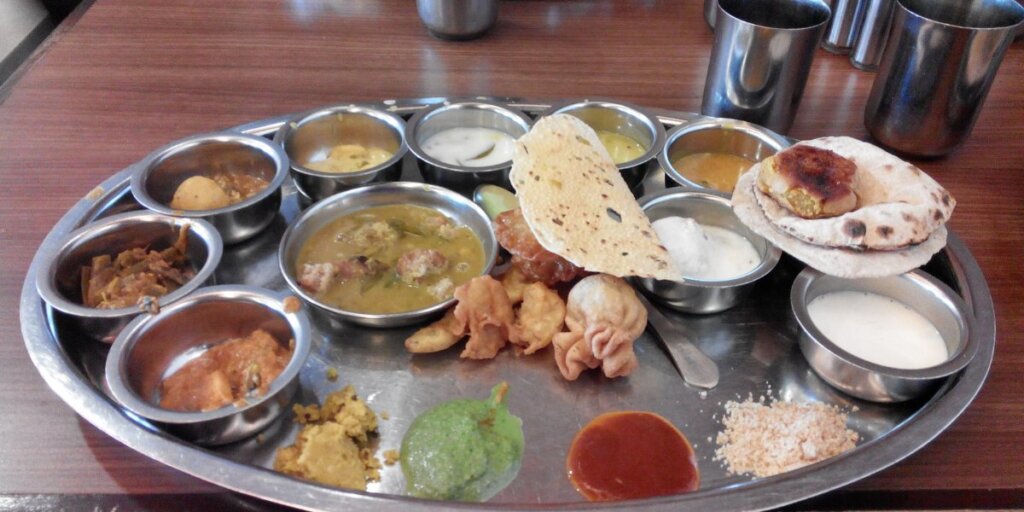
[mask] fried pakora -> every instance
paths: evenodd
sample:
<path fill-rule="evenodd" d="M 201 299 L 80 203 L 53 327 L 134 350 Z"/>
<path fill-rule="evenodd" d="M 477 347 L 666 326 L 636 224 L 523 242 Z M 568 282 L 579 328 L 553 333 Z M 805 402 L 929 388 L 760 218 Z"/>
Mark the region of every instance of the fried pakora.
<path fill-rule="evenodd" d="M 514 323 L 514 314 L 511 302 L 500 282 L 487 275 L 483 275 L 472 279 L 455 290 L 455 297 L 458 302 L 454 309 L 455 324 L 463 333 L 468 331 L 470 338 L 460 357 L 474 359 L 490 359 L 496 356 L 499 350 L 511 339 L 514 343 L 518 338 L 518 333 Z"/>
<path fill-rule="evenodd" d="M 534 281 L 527 278 L 519 267 L 515 266 L 511 266 L 499 279 L 513 305 L 519 304 L 523 299 L 523 294 L 526 286 Z"/>
<path fill-rule="evenodd" d="M 632 287 L 620 278 L 604 274 L 596 274 L 583 279 L 573 287 L 568 296 L 565 323 L 570 331 L 554 335 L 555 359 L 560 371 L 566 380 L 576 380 L 582 371 L 600 366 L 605 376 L 610 378 L 629 375 L 638 365 L 632 344 L 646 328 L 647 312 Z"/>
<path fill-rule="evenodd" d="M 566 313 L 566 305 L 557 292 L 547 287 L 542 283 L 538 282 L 526 285 L 522 294 L 523 300 L 517 314 L 515 326 L 518 333 L 518 339 L 514 341 L 517 351 L 521 350 L 523 354 L 529 355 L 549 345 L 556 334 L 562 331 Z"/>
<path fill-rule="evenodd" d="M 464 337 L 461 327 L 457 325 L 453 307 L 439 320 L 418 330 L 405 341 L 405 348 L 412 353 L 429 353 L 438 352 L 451 347 Z"/>

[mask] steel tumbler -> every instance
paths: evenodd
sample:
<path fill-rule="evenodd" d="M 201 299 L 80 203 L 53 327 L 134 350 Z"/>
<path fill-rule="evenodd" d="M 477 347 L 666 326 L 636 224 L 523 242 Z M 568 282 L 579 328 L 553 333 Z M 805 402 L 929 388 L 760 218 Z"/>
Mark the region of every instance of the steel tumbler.
<path fill-rule="evenodd" d="M 714 31 L 715 26 L 715 22 L 717 7 L 717 0 L 704 0 L 704 8 L 703 12 L 705 20 L 709 27 Z"/>
<path fill-rule="evenodd" d="M 779 133 L 786 133 L 792 125 L 806 82 L 814 55 L 829 17 L 829 6 L 822 0 L 719 0 L 716 15 L 715 39 L 706 79 L 701 112 L 708 116 L 735 118 L 762 125 Z"/>
<path fill-rule="evenodd" d="M 417 0 L 417 12 L 430 33 L 436 37 L 448 40 L 466 40 L 480 37 L 494 25 L 498 15 L 498 6 L 499 0 Z"/>
<path fill-rule="evenodd" d="M 831 9 L 832 13 L 821 46 L 828 52 L 842 54 L 848 53 L 857 37 L 863 17 L 866 0 L 831 0 Z"/>
<path fill-rule="evenodd" d="M 866 0 L 864 14 L 861 26 L 856 39 L 850 53 L 851 64 L 856 68 L 867 71 L 874 71 L 878 68 L 886 43 L 895 7 L 896 0 Z"/>
<path fill-rule="evenodd" d="M 1024 8 L 1014 0 L 898 0 L 887 45 L 865 108 L 865 124 L 871 136 L 883 145 L 906 154 L 929 157 L 944 156 L 966 140 L 976 120 L 1006 50 L 1024 21 Z"/>

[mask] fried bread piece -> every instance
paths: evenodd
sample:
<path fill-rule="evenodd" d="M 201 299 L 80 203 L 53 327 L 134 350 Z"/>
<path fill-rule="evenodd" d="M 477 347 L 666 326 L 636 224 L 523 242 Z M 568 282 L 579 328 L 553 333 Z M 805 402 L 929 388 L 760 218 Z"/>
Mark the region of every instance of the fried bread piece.
<path fill-rule="evenodd" d="M 830 150 L 807 145 L 797 145 L 764 160 L 757 181 L 758 188 L 794 214 L 806 219 L 832 217 L 844 214 L 856 208 L 857 196 L 853 189 L 853 183 L 857 167 L 854 162 Z"/>

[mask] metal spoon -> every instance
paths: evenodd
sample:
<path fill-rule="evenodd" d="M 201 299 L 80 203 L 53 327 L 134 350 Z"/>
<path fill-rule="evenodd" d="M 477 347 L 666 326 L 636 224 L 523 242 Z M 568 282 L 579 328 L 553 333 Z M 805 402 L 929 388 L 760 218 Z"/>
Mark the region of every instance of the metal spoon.
<path fill-rule="evenodd" d="M 719 382 L 719 371 L 716 363 L 701 351 L 691 340 L 684 330 L 670 320 L 645 297 L 642 292 L 636 294 L 644 304 L 648 312 L 648 326 L 666 349 L 672 362 L 686 383 L 696 387 L 708 389 L 716 387 Z"/>

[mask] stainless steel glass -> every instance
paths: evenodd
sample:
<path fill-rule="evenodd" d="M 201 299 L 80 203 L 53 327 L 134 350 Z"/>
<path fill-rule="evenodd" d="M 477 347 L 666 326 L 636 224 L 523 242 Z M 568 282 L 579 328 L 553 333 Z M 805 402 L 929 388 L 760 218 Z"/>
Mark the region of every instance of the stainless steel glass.
<path fill-rule="evenodd" d="M 865 108 L 865 125 L 874 139 L 893 150 L 917 156 L 934 157 L 949 153 L 966 140 L 977 118 L 1007 48 L 1024 22 L 1024 7 L 1014 0 L 978 0 L 967 2 L 956 0 L 898 0 L 889 39 Z"/>
<path fill-rule="evenodd" d="M 704 0 L 704 6 L 703 11 L 705 20 L 709 27 L 714 31 L 715 27 L 716 19 L 717 6 L 718 0 Z"/>
<path fill-rule="evenodd" d="M 826 50 L 833 53 L 842 54 L 849 53 L 860 31 L 865 10 L 866 0 L 831 0 L 830 4 L 832 13 L 821 45 Z"/>
<path fill-rule="evenodd" d="M 887 40 L 896 4 L 896 0 L 866 0 L 862 24 L 850 53 L 851 65 L 865 71 L 877 71 Z"/>
<path fill-rule="evenodd" d="M 702 113 L 709 116 L 734 118 L 756 123 L 783 134 L 789 131 L 796 114 L 814 55 L 830 14 L 828 5 L 822 0 L 767 0 L 752 2 L 745 0 L 719 0 L 716 18 L 715 40 L 709 64 L 702 105 Z"/>
<path fill-rule="evenodd" d="M 471 39 L 481 36 L 493 26 L 497 19 L 499 0 L 417 0 L 417 11 L 422 21 L 430 33 L 436 37 L 449 40 L 464 40 Z"/>
<path fill-rule="evenodd" d="M 970 340 L 973 320 L 962 300 L 947 286 L 920 270 L 896 276 L 871 279 L 843 279 L 826 275 L 807 267 L 794 281 L 791 293 L 791 302 L 793 313 L 802 331 L 799 340 L 801 350 L 813 370 L 829 384 L 855 397 L 877 402 L 898 402 L 912 399 L 931 389 L 946 377 L 963 369 L 974 357 L 979 347 Z M 901 369 L 884 366 L 862 359 L 842 349 L 826 337 L 812 321 L 807 307 L 815 298 L 837 291 L 860 291 L 890 297 L 914 310 L 926 318 L 939 332 L 946 344 L 949 357 L 946 362 L 929 368 L 917 369 Z"/>
<path fill-rule="evenodd" d="M 281 187 L 288 174 L 289 161 L 281 147 L 262 137 L 228 132 L 217 132 L 184 138 L 162 147 L 146 157 L 132 177 L 131 184 L 132 195 L 146 208 L 167 215 L 207 220 L 218 230 L 225 244 L 234 244 L 254 237 L 273 222 L 281 203 Z M 218 172 L 229 172 L 259 177 L 268 182 L 268 186 L 254 195 L 237 203 L 211 210 L 184 210 L 172 208 L 170 203 L 179 185 L 188 178 L 195 176 L 210 176 Z"/>

